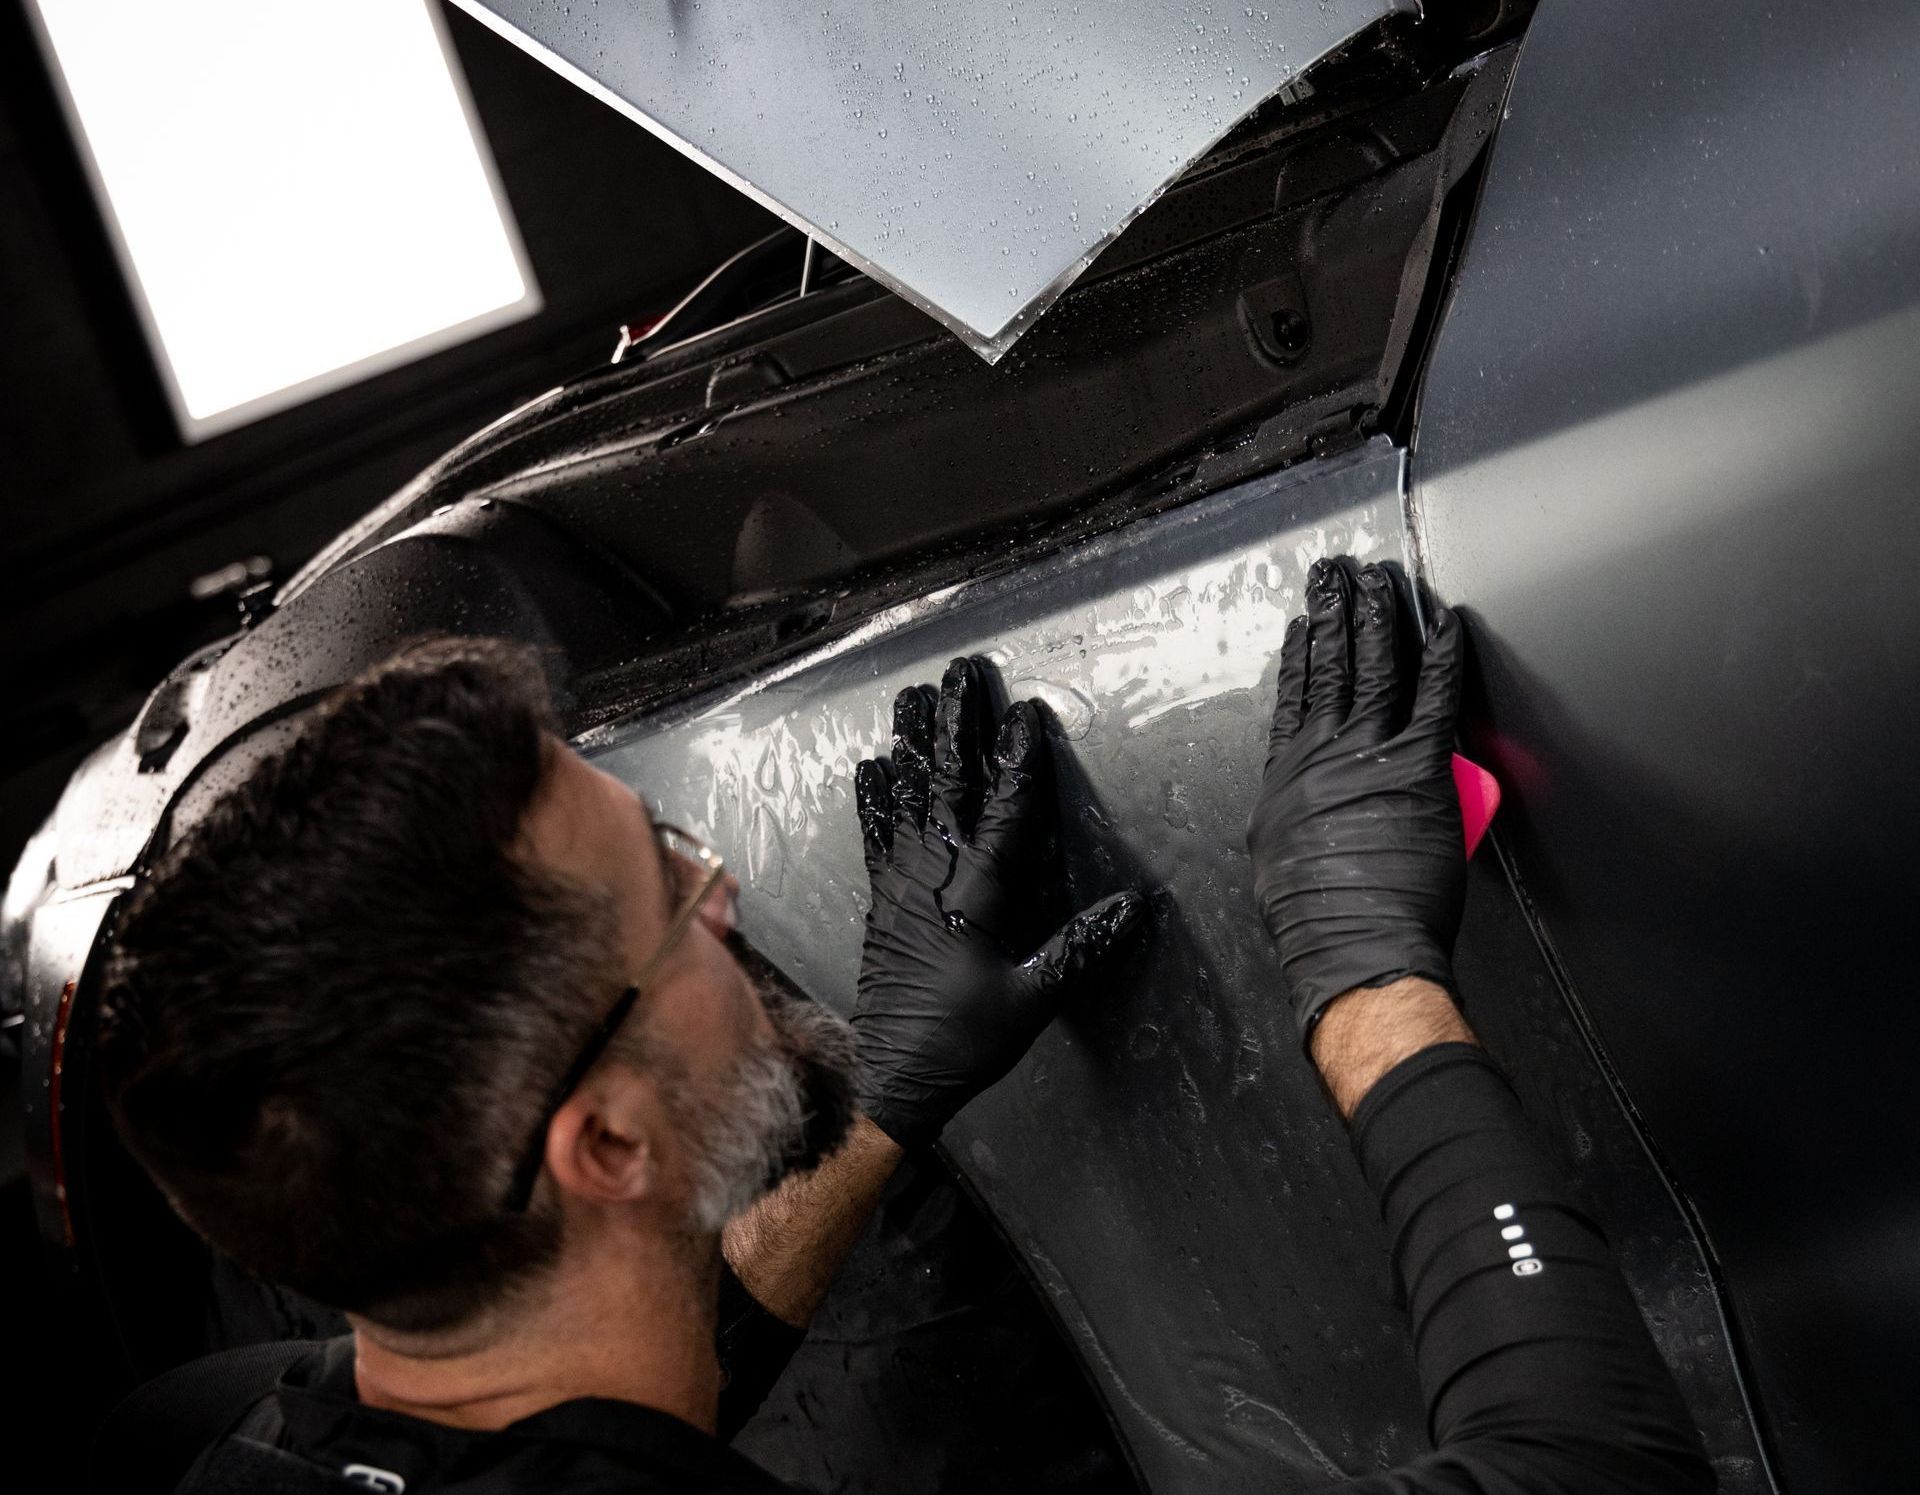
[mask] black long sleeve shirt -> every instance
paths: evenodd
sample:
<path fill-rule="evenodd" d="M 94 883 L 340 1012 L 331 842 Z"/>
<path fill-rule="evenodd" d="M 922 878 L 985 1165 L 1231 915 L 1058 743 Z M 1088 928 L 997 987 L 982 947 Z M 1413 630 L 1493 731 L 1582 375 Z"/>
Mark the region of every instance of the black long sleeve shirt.
<path fill-rule="evenodd" d="M 1478 1047 L 1448 1043 L 1401 1063 L 1373 1088 L 1354 1117 L 1353 1141 L 1390 1231 L 1394 1266 L 1407 1295 L 1433 1450 L 1398 1468 L 1341 1482 L 1345 1495 L 1687 1495 L 1715 1488 L 1697 1433 L 1598 1229 L 1577 1206 L 1565 1178 L 1532 1136 L 1508 1082 Z M 197 1493 L 350 1488 L 352 1484 L 413 1492 L 772 1491 L 787 1488 L 718 1441 L 661 1412 L 625 1403 L 587 1398 L 548 1409 L 499 1432 L 468 1432 L 364 1407 L 355 1399 L 350 1341 L 334 1341 L 292 1365 L 276 1388 L 205 1454 L 180 1488 Z M 721 1412 L 723 1436 L 740 1426 L 778 1376 L 800 1339 L 730 1281 L 723 1286 L 719 1340 L 729 1390 Z"/>
<path fill-rule="evenodd" d="M 1407 1298 L 1433 1450 L 1394 1470 L 1342 1482 L 1344 1495 L 1659 1495 L 1712 1491 L 1716 1483 L 1695 1428 L 1599 1230 L 1577 1204 L 1564 1174 L 1536 1141 L 1504 1076 L 1477 1046 L 1455 1042 L 1426 1049 L 1395 1068 L 1371 1089 L 1353 1117 L 1353 1143 L 1387 1222 L 1395 1271 Z"/>

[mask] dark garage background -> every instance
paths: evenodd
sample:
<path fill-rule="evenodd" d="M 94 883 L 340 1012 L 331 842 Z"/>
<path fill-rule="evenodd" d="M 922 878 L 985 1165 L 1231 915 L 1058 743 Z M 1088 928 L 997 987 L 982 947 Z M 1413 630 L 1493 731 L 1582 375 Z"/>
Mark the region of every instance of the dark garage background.
<path fill-rule="evenodd" d="M 194 600 L 194 581 L 262 555 L 281 579 L 353 519 L 487 420 L 611 355 L 619 325 L 659 314 L 723 258 L 776 226 L 770 214 L 456 10 L 446 17 L 545 304 L 537 317 L 191 446 L 181 444 L 21 0 L 0 0 L 0 609 L 0 679 L 0 864 L 9 869 L 82 755 L 128 722 L 151 685 L 191 648 L 232 628 L 233 593 Z M 279 336 L 302 336 L 302 307 L 286 305 Z"/>

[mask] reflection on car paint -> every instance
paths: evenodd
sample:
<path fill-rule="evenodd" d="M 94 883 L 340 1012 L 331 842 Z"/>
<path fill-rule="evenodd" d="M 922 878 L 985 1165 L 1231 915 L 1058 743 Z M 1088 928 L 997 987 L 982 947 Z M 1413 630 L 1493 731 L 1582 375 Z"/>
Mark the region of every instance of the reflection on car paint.
<path fill-rule="evenodd" d="M 1265 1488 L 1309 1487 L 1342 1467 L 1331 1451 L 1356 1445 L 1411 1454 L 1422 1422 L 1402 1320 L 1390 1298 L 1355 1292 L 1350 1252 L 1328 1234 L 1327 1220 L 1371 1222 L 1372 1205 L 1294 1040 L 1268 942 L 1251 903 L 1241 829 L 1263 756 L 1273 668 L 1287 619 L 1303 607 L 1305 567 L 1325 552 L 1403 562 L 1400 452 L 1381 439 L 1357 451 L 1254 480 L 1076 546 L 1014 574 L 984 579 L 901 607 L 767 680 L 601 733 L 586 744 L 591 757 L 701 832 L 746 871 L 742 921 L 752 941 L 815 997 L 845 1008 L 854 989 L 867 887 L 852 785 L 858 761 L 888 749 L 896 691 L 938 679 L 954 655 L 984 654 L 1007 694 L 1044 700 L 1065 743 L 1056 753 L 1073 906 L 1135 884 L 1157 904 L 1148 947 L 1092 1006 L 1057 1023 L 1008 1081 L 973 1104 L 949 1129 L 944 1143 L 1048 1292 L 1155 1490 L 1231 1488 L 1259 1472 Z M 1088 1270 L 1119 1234 L 1130 1240 L 1131 1274 Z M 1325 1336 L 1329 1352 L 1289 1358 L 1283 1348 Z"/>

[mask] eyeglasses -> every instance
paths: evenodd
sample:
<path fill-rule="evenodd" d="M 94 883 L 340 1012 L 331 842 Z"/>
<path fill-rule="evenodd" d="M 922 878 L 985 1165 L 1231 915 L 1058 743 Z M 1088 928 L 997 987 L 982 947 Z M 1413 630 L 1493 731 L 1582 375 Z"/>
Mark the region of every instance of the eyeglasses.
<path fill-rule="evenodd" d="M 554 1117 L 600 1059 L 616 1033 L 710 895 L 727 873 L 721 856 L 690 833 L 659 821 L 653 826 L 669 876 L 678 862 L 701 869 L 695 889 L 676 913 L 661 942 L 632 982 L 598 1025 L 550 1093 L 544 1105 L 536 1129 L 514 1173 L 506 1201 L 507 1211 L 522 1214 L 528 1209 L 544 1159 L 547 1131 Z"/>

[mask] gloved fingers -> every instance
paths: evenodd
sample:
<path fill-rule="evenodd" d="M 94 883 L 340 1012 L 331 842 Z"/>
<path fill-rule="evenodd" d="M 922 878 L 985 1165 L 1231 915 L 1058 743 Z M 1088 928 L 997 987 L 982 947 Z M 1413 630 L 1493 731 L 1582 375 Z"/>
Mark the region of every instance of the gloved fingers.
<path fill-rule="evenodd" d="M 1392 720 L 1400 688 L 1396 651 L 1397 605 L 1390 578 L 1378 565 L 1369 565 L 1360 569 L 1354 610 L 1353 631 L 1354 690 L 1348 728 L 1366 733 L 1374 741 L 1383 741 L 1392 733 Z"/>
<path fill-rule="evenodd" d="M 963 837 L 971 834 L 984 797 L 986 785 L 986 753 L 989 735 L 985 679 L 976 661 L 958 657 L 948 665 L 940 690 L 934 748 L 932 787 L 937 806 L 945 809 L 951 831 Z"/>
<path fill-rule="evenodd" d="M 915 686 L 901 690 L 895 700 L 892 746 L 893 798 L 896 823 L 907 825 L 916 836 L 926 829 L 932 790 L 936 697 L 929 687 Z"/>
<path fill-rule="evenodd" d="M 1013 703 L 1004 717 L 995 745 L 993 784 L 973 830 L 973 846 L 990 856 L 1010 863 L 1019 857 L 1024 844 L 1043 830 L 1053 805 L 1047 771 L 1050 765 L 1050 747 L 1040 715 L 1031 700 Z"/>
<path fill-rule="evenodd" d="M 1018 974 L 1030 994 L 1056 1004 L 1079 978 L 1110 956 L 1141 925 L 1147 903 L 1137 891 L 1129 890 L 1109 896 L 1072 917 L 1059 931 L 1018 967 Z"/>
<path fill-rule="evenodd" d="M 1464 631 L 1455 612 L 1444 608 L 1436 610 L 1434 631 L 1426 643 L 1412 715 L 1404 735 L 1421 740 L 1442 765 L 1449 759 L 1456 733 L 1464 669 Z"/>
<path fill-rule="evenodd" d="M 1307 717 L 1311 719 L 1330 718 L 1336 723 L 1344 720 L 1352 700 L 1351 621 L 1350 583 L 1345 568 L 1334 559 L 1321 559 L 1308 572 L 1309 631 L 1310 641 L 1307 689 Z"/>
<path fill-rule="evenodd" d="M 1307 615 L 1301 614 L 1288 623 L 1283 640 L 1278 675 L 1278 693 L 1269 736 L 1269 760 L 1288 743 L 1299 729 L 1305 709 L 1309 646 L 1309 628 Z"/>
<path fill-rule="evenodd" d="M 855 797 L 866 863 L 870 876 L 877 876 L 890 860 L 893 841 L 894 802 L 892 765 L 887 759 L 867 759 L 858 764 L 855 775 Z"/>

